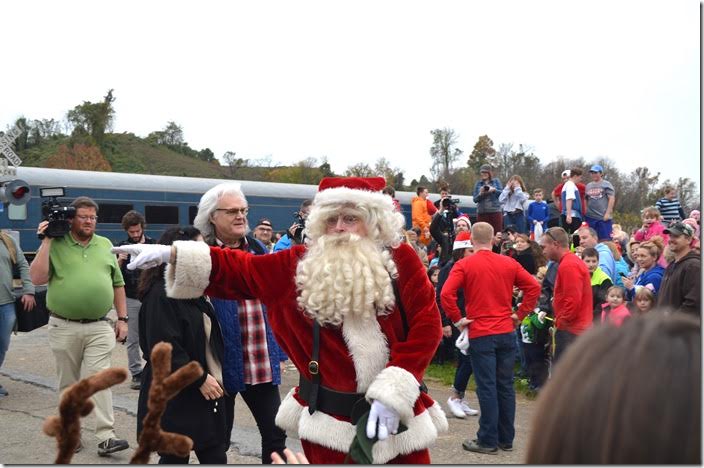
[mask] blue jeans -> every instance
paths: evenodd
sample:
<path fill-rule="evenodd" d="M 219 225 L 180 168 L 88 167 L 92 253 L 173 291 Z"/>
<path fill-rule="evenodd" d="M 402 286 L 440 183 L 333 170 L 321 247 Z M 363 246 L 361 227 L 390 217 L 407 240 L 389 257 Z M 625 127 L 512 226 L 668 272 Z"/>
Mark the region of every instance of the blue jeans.
<path fill-rule="evenodd" d="M 516 346 L 515 333 L 511 332 L 504 334 L 483 336 L 475 339 L 470 339 L 471 361 L 477 387 L 477 391 L 481 412 L 477 437 L 479 444 L 488 447 L 495 447 L 499 444 L 512 444 L 515 434 L 514 424 L 516 403 L 513 382 L 513 369 L 515 361 Z"/>
<path fill-rule="evenodd" d="M 514 225 L 518 233 L 528 234 L 529 232 L 527 227 L 526 218 L 523 212 L 518 212 L 520 213 L 514 214 L 504 213 L 503 222 L 504 228 L 510 225 Z"/>
<path fill-rule="evenodd" d="M 1 367 L 5 357 L 5 355 L 9 347 L 11 334 L 12 330 L 13 330 L 16 318 L 15 307 L 15 302 L 0 305 L 0 367 Z"/>
<path fill-rule="evenodd" d="M 603 218 L 598 219 L 587 216 L 585 220 L 586 220 L 587 224 L 597 232 L 598 240 L 599 242 L 604 241 L 610 241 L 613 228 L 613 223 L 612 218 L 604 222 Z"/>
<path fill-rule="evenodd" d="M 458 366 L 456 370 L 453 386 L 453 390 L 463 399 L 468 383 L 469 379 L 472 373 L 471 354 L 471 347 L 466 355 L 457 350 Z"/>

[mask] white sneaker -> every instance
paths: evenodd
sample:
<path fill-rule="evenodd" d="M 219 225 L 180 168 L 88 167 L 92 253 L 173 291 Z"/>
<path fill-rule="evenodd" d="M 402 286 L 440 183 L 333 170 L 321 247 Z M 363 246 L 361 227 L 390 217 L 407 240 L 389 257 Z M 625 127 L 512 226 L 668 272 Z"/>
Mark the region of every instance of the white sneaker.
<path fill-rule="evenodd" d="M 449 397 L 447 403 L 450 411 L 455 417 L 459 418 L 464 419 L 466 415 L 462 407 L 460 399 Z"/>
<path fill-rule="evenodd" d="M 465 400 L 460 400 L 460 405 L 464 413 L 469 416 L 474 416 L 478 414 L 478 410 L 472 409 Z"/>

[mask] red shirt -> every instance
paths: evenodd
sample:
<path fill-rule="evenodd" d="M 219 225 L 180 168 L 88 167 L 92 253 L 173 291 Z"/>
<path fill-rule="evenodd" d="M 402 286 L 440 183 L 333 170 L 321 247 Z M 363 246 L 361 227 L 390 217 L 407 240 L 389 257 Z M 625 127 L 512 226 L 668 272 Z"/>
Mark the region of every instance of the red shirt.
<path fill-rule="evenodd" d="M 509 257 L 496 254 L 487 250 L 481 250 L 471 256 L 464 258 L 455 263 L 441 292 L 441 303 L 446 315 L 453 323 L 460 320 L 462 314 L 456 304 L 457 291 L 461 286 L 464 290 L 466 317 L 473 321 L 470 327 L 470 338 L 514 332 L 515 328 L 512 318 L 512 296 L 514 284 L 524 292 L 523 301 L 517 312 L 521 320 L 536 306 L 540 293 L 540 285 L 517 261 Z"/>
<path fill-rule="evenodd" d="M 593 319 L 593 305 L 592 300 L 591 277 L 588 269 L 585 263 L 573 253 L 567 252 L 559 262 L 553 296 L 553 308 L 555 316 L 555 324 L 558 330 L 562 330 L 577 335 L 582 333 L 591 326 Z"/>

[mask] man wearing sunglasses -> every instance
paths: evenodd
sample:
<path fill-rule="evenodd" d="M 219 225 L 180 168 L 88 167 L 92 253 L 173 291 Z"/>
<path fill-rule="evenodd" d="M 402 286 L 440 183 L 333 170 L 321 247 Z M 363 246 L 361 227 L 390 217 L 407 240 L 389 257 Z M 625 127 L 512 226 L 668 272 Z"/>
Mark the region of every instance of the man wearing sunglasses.
<path fill-rule="evenodd" d="M 544 255 L 547 259 L 558 263 L 557 272 L 553 293 L 553 308 L 556 329 L 553 362 L 556 362 L 565 350 L 576 338 L 590 327 L 593 320 L 591 278 L 589 271 L 585 263 L 569 250 L 569 238 L 567 232 L 559 227 L 553 227 L 544 232 L 540 240 Z"/>

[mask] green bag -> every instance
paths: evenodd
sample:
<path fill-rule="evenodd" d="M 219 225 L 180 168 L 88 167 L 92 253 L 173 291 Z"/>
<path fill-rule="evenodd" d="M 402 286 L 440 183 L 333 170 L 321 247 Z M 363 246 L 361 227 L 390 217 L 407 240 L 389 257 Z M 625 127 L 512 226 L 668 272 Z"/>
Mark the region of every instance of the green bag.
<path fill-rule="evenodd" d="M 376 435 L 373 439 L 369 439 L 366 434 L 366 427 L 370 413 L 368 411 L 358 419 L 356 426 L 356 434 L 348 451 L 348 453 L 345 459 L 345 463 L 349 463 L 350 459 L 354 463 L 367 465 L 372 464 L 373 457 L 372 453 L 373 445 L 378 441 L 378 437 Z M 408 429 L 404 424 L 399 424 L 398 435 Z"/>

